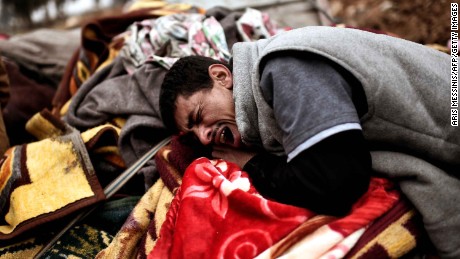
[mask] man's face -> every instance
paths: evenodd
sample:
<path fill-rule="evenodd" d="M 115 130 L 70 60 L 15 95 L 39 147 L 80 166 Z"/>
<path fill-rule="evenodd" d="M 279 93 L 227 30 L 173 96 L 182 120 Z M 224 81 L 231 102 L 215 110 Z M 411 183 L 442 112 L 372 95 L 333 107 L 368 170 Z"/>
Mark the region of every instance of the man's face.
<path fill-rule="evenodd" d="M 179 95 L 176 101 L 175 121 L 179 129 L 182 133 L 192 133 L 198 138 L 203 145 L 226 145 L 234 147 L 238 147 L 242 146 L 241 137 L 236 125 L 235 114 L 235 108 L 233 99 L 231 74 L 228 70 L 221 73 L 223 68 L 218 66 L 216 67 L 210 66 L 210 74 L 214 86 L 210 89 L 201 90 L 188 97 Z M 213 73 L 215 69 L 218 73 Z"/>

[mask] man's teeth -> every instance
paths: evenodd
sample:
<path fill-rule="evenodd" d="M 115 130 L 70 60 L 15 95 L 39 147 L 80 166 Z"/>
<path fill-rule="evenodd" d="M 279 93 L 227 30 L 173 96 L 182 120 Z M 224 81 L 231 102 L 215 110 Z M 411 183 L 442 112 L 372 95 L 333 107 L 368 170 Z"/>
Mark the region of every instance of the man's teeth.
<path fill-rule="evenodd" d="M 225 129 L 224 129 L 221 134 L 220 137 L 220 142 L 224 144 L 225 144 L 225 136 L 224 132 L 225 134 Z"/>

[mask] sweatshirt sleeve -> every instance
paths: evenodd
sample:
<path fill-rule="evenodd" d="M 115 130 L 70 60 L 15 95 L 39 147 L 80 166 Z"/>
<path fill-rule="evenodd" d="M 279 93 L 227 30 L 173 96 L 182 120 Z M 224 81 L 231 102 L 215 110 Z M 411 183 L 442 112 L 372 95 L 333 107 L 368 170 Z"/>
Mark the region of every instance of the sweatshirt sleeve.
<path fill-rule="evenodd" d="M 281 142 L 289 160 L 293 159 L 297 154 L 332 135 L 347 130 L 361 129 L 358 113 L 355 103 L 354 97 L 358 91 L 360 85 L 350 84 L 340 67 L 331 61 L 317 55 L 308 53 L 282 52 L 278 55 L 273 54 L 265 58 L 262 63 L 260 85 L 263 96 L 266 101 L 273 109 L 275 119 L 283 134 Z"/>
<path fill-rule="evenodd" d="M 282 143 L 287 156 L 277 156 L 267 153 L 257 155 L 246 164 L 244 169 L 250 174 L 254 185 L 262 195 L 281 202 L 310 209 L 318 213 L 338 216 L 347 213 L 353 204 L 368 188 L 371 169 L 371 160 L 369 150 L 364 139 L 359 121 L 357 91 L 360 85 L 356 83 L 334 63 L 317 55 L 298 52 L 282 52 L 267 57 L 262 60 L 260 86 L 265 100 L 273 108 L 275 119 L 283 133 Z"/>
<path fill-rule="evenodd" d="M 333 135 L 309 148 L 303 151 L 288 163 L 286 156 L 277 156 L 267 153 L 262 153 L 255 156 L 244 166 L 244 170 L 249 174 L 256 189 L 265 197 L 284 203 L 309 209 L 317 213 L 338 216 L 345 215 L 356 201 L 360 197 L 366 192 L 370 181 L 371 163 L 371 158 L 361 131 L 357 130 L 350 130 Z"/>

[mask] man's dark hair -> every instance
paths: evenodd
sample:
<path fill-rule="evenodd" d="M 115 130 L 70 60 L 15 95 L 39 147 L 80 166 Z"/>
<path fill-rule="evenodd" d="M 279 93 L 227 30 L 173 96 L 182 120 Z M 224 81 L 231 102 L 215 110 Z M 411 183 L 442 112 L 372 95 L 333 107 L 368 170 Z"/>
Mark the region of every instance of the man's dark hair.
<path fill-rule="evenodd" d="M 199 90 L 212 88 L 212 81 L 208 73 L 209 66 L 213 64 L 222 64 L 226 66 L 231 70 L 230 66 L 227 64 L 211 58 L 202 56 L 187 56 L 177 60 L 166 74 L 161 87 L 160 96 L 160 109 L 163 122 L 167 129 L 177 134 L 179 131 L 175 122 L 174 115 L 176 108 L 175 102 L 178 96 L 189 97 Z"/>

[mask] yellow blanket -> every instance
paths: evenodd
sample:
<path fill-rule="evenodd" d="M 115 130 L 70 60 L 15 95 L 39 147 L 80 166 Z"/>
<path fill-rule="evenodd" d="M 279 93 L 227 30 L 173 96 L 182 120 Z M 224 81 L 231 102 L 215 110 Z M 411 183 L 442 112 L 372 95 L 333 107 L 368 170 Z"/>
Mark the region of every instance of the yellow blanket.
<path fill-rule="evenodd" d="M 104 194 L 91 163 L 83 138 L 90 140 L 88 136 L 77 131 L 66 124 L 50 116 L 46 112 L 36 115 L 35 122 L 41 126 L 35 128 L 49 128 L 45 131 L 36 130 L 36 136 L 43 139 L 32 143 L 11 147 L 5 154 L 4 158 L 0 163 L 0 240 L 10 239 L 38 225 L 58 219 L 75 211 L 105 199 Z M 53 133 L 48 136 L 40 133 L 46 132 Z M 99 131 L 93 131 L 89 133 L 95 134 Z"/>

